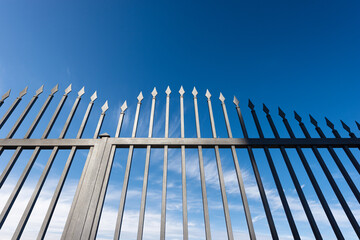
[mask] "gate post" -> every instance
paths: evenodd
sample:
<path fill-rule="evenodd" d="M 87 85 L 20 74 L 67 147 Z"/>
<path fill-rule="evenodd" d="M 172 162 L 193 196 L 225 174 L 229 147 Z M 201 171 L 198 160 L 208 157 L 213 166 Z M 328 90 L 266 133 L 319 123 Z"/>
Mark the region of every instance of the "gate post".
<path fill-rule="evenodd" d="M 70 213 L 67 219 L 61 239 L 89 239 L 93 227 L 97 228 L 97 226 L 93 226 L 95 219 L 96 212 L 98 207 L 102 208 L 102 206 L 98 206 L 101 190 L 103 187 L 106 170 L 112 146 L 112 144 L 108 143 L 109 135 L 107 134 L 100 134 L 101 139 L 99 143 L 94 145 L 93 150 L 88 153 L 92 155 L 88 159 L 87 168 L 84 167 L 82 175 L 83 181 L 80 181 L 75 194 L 79 197 L 74 198 L 70 211 Z"/>

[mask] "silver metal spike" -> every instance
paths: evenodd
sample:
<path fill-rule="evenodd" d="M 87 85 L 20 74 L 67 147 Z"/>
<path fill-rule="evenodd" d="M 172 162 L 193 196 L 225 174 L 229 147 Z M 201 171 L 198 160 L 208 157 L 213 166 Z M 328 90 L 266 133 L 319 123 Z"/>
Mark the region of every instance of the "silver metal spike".
<path fill-rule="evenodd" d="M 81 97 L 85 92 L 84 87 L 82 87 L 80 91 L 78 93 L 78 97 Z"/>
<path fill-rule="evenodd" d="M 104 113 L 108 110 L 109 106 L 108 108 L 108 102 L 106 99 L 106 101 L 102 107 L 101 106 L 102 112 L 103 113 Z"/>
<path fill-rule="evenodd" d="M 233 102 L 236 106 L 237 108 L 239 105 L 239 101 L 236 97 L 235 95 L 233 101 Z"/>
<path fill-rule="evenodd" d="M 198 93 L 195 87 L 194 86 L 192 93 L 194 97 L 196 97 Z"/>
<path fill-rule="evenodd" d="M 2 97 L 0 101 L 3 102 L 5 99 L 9 97 L 11 90 L 10 88 Z"/>
<path fill-rule="evenodd" d="M 127 102 L 125 101 L 121 107 L 122 112 L 124 112 L 127 108 Z"/>
<path fill-rule="evenodd" d="M 182 85 L 179 91 L 179 92 L 182 97 L 185 92 L 183 88 L 183 87 Z"/>
<path fill-rule="evenodd" d="M 36 92 L 35 96 L 37 96 L 43 92 L 43 89 L 44 85 L 42 85 Z"/>
<path fill-rule="evenodd" d="M 223 102 L 225 101 L 225 97 L 223 96 L 221 92 L 220 93 L 219 99 L 222 103 Z"/>
<path fill-rule="evenodd" d="M 158 93 L 156 90 L 156 87 L 154 87 L 154 88 L 151 94 L 152 94 L 153 98 L 155 98 Z"/>
<path fill-rule="evenodd" d="M 92 98 L 90 98 L 93 103 L 97 98 L 97 91 L 95 91 L 91 97 Z"/>
<path fill-rule="evenodd" d="M 71 83 L 65 90 L 65 94 L 69 94 L 67 93 L 71 92 L 72 88 L 71 89 L 72 85 Z"/>
<path fill-rule="evenodd" d="M 27 92 L 28 87 L 27 87 L 19 93 L 19 98 L 22 98 Z"/>
<path fill-rule="evenodd" d="M 210 99 L 211 95 L 208 89 L 207 88 L 205 96 L 209 99 Z"/>
<path fill-rule="evenodd" d="M 141 91 L 137 98 L 139 103 L 140 102 L 141 102 L 143 98 L 143 95 Z"/>
<path fill-rule="evenodd" d="M 52 95 L 55 94 L 58 90 L 58 85 L 59 87 L 58 83 L 52 90 L 51 88 L 51 93 Z"/>
<path fill-rule="evenodd" d="M 170 86 L 168 86 L 165 92 L 168 96 L 170 95 L 171 91 L 169 87 Z"/>

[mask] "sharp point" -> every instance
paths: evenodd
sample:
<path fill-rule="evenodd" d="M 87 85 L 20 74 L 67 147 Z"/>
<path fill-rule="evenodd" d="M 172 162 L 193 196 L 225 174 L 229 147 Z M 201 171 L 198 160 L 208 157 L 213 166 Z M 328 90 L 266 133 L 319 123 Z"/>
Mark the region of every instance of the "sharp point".
<path fill-rule="evenodd" d="M 309 114 L 311 124 L 312 123 L 316 128 L 318 125 L 317 121 L 313 118 L 311 114 Z"/>
<path fill-rule="evenodd" d="M 211 95 L 208 89 L 207 88 L 205 95 L 209 100 L 211 96 Z"/>
<path fill-rule="evenodd" d="M 296 111 L 294 111 L 294 116 L 296 120 L 300 123 L 302 122 L 302 118 L 298 115 Z"/>
<path fill-rule="evenodd" d="M 170 87 L 168 86 L 165 92 L 168 96 L 170 95 L 171 91 Z"/>
<path fill-rule="evenodd" d="M 248 107 L 252 110 L 254 110 L 255 105 L 254 105 L 250 99 L 248 101 Z"/>
<path fill-rule="evenodd" d="M 182 85 L 179 91 L 180 96 L 184 96 L 183 95 L 185 92 L 183 88 L 183 87 Z"/>
<path fill-rule="evenodd" d="M 22 90 L 19 94 L 19 98 L 22 98 L 27 92 L 28 86 L 26 86 L 25 89 Z"/>
<path fill-rule="evenodd" d="M 239 101 L 234 94 L 233 102 L 236 106 L 237 108 L 239 105 Z"/>
<path fill-rule="evenodd" d="M 360 125 L 356 120 L 355 122 L 356 124 L 359 130 L 360 130 Z"/>
<path fill-rule="evenodd" d="M 138 96 L 137 98 L 139 103 L 142 101 L 143 97 L 142 91 L 141 91 Z"/>
<path fill-rule="evenodd" d="M 108 107 L 108 102 L 107 99 L 102 107 L 101 106 L 102 113 L 104 113 L 108 110 L 109 106 Z"/>
<path fill-rule="evenodd" d="M 43 85 L 36 91 L 35 96 L 36 96 L 40 95 L 43 91 L 44 85 Z"/>
<path fill-rule="evenodd" d="M 225 100 L 225 98 L 221 92 L 220 91 L 219 100 L 222 102 L 226 101 Z"/>
<path fill-rule="evenodd" d="M 51 90 L 51 93 L 52 95 L 58 91 L 58 88 L 59 84 L 55 85 Z"/>
<path fill-rule="evenodd" d="M 334 125 L 330 120 L 325 117 L 326 122 L 327 126 L 331 128 L 332 129 L 334 129 Z"/>
<path fill-rule="evenodd" d="M 78 95 L 78 97 L 81 97 L 85 92 L 84 86 L 79 90 Z"/>
<path fill-rule="evenodd" d="M 91 97 L 91 99 L 90 97 L 91 101 L 95 101 L 97 98 L 97 91 L 95 91 Z"/>
<path fill-rule="evenodd" d="M 341 119 L 340 121 L 343 127 L 346 131 L 350 133 L 351 131 L 349 126 L 345 124 Z"/>
<path fill-rule="evenodd" d="M 125 111 L 127 108 L 127 101 L 125 100 L 121 107 L 122 112 L 126 112 Z"/>
<path fill-rule="evenodd" d="M 267 114 L 269 114 L 269 110 L 263 102 L 263 111 Z"/>
<path fill-rule="evenodd" d="M 10 89 L 2 96 L 1 101 L 3 101 L 10 96 L 11 89 Z"/>
<path fill-rule="evenodd" d="M 72 88 L 72 84 L 70 84 L 65 90 L 65 94 L 69 94 L 67 93 L 71 92 Z"/>
<path fill-rule="evenodd" d="M 285 118 L 285 114 L 279 106 L 278 108 L 278 113 L 284 120 Z"/>
<path fill-rule="evenodd" d="M 154 87 L 153 91 L 151 93 L 153 97 L 154 99 L 158 93 L 157 92 L 156 87 Z"/>
<path fill-rule="evenodd" d="M 195 87 L 195 85 L 192 91 L 193 96 L 196 97 L 198 93 Z"/>

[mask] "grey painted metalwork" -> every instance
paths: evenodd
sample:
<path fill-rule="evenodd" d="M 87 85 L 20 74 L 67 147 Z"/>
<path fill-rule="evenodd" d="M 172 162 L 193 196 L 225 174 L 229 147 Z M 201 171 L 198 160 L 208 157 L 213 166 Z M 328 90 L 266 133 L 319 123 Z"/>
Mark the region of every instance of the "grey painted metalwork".
<path fill-rule="evenodd" d="M 224 138 L 217 138 L 210 91 L 206 91 L 206 96 L 213 138 L 201 138 L 198 99 L 196 87 L 192 90 L 195 118 L 196 138 L 185 138 L 185 123 L 184 88 L 180 87 L 180 138 L 169 137 L 170 102 L 170 87 L 166 88 L 165 129 L 164 138 L 152 138 L 155 119 L 155 104 L 158 94 L 155 87 L 152 93 L 148 137 L 142 138 L 136 137 L 143 94 L 139 93 L 131 137 L 120 137 L 128 102 L 123 103 L 113 138 L 107 133 L 100 134 L 109 105 L 107 101 L 101 106 L 101 113 L 94 130 L 93 138 L 87 139 L 82 137 L 97 96 L 96 92 L 91 96 L 75 138 L 64 138 L 80 104 L 80 99 L 85 92 L 83 87 L 78 93 L 58 138 L 53 140 L 48 138 L 71 90 L 71 85 L 65 90 L 40 139 L 30 138 L 58 90 L 58 84 L 51 91 L 22 139 L 14 139 L 13 137 L 32 109 L 43 90 L 43 85 L 38 89 L 14 122 L 5 138 L 0 139 L 0 155 L 4 150 L 14 149 L 13 153 L 0 176 L 0 191 L 12 171 L 15 164 L 24 149 L 31 149 L 32 153 L 16 183 L 0 215 L 0 228 L 2 228 L 27 179 L 40 152 L 45 149 L 50 149 L 51 153 L 18 223 L 12 239 L 20 239 L 39 197 L 60 149 L 69 149 L 70 151 L 43 220 L 37 239 L 44 239 L 51 221 L 76 154 L 78 149 L 87 149 L 88 153 L 62 234 L 61 239 L 96 239 L 100 223 L 116 152 L 118 148 L 128 149 L 128 153 L 114 235 L 114 239 L 118 240 L 121 234 L 134 148 L 146 148 L 145 165 L 140 206 L 137 239 L 145 238 L 144 228 L 146 211 L 147 191 L 150 170 L 151 149 L 156 148 L 164 149 L 161 203 L 161 216 L 159 228 L 160 239 L 166 239 L 166 213 L 168 170 L 168 148 L 181 149 L 182 219 L 183 240 L 190 237 L 188 226 L 186 157 L 185 148 L 197 149 L 198 154 L 205 238 L 212 239 L 211 235 L 208 195 L 206 188 L 206 169 L 204 162 L 203 149 L 214 149 L 228 240 L 234 238 L 226 189 L 226 185 L 219 148 L 231 150 L 234 167 L 239 187 L 250 239 L 256 239 L 257 233 L 254 229 L 244 181 L 242 177 L 238 158 L 236 148 L 246 148 L 254 174 L 272 239 L 279 239 L 279 237 L 263 182 L 254 153 L 252 149 L 263 149 L 294 240 L 301 238 L 276 168 L 277 163 L 273 160 L 269 149 L 279 149 L 313 233 L 316 239 L 321 239 L 326 236 L 320 231 L 301 186 L 295 168 L 285 148 L 294 148 L 318 198 L 319 204 L 323 210 L 337 239 L 345 239 L 345 232 L 335 217 L 327 198 L 328 193 L 324 191 L 302 149 L 311 149 L 357 237 L 360 238 L 360 228 L 355 215 L 320 152 L 319 148 L 327 149 L 359 204 L 360 194 L 352 176 L 334 149 L 340 149 L 350 161 L 355 174 L 360 174 L 360 164 L 353 150 L 360 150 L 360 140 L 346 123 L 339 121 L 349 137 L 345 138 L 341 137 L 334 124 L 325 118 L 326 125 L 331 128 L 334 138 L 327 138 L 315 120 L 310 114 L 310 120 L 320 138 L 312 138 L 300 116 L 294 111 L 295 118 L 305 138 L 296 137 L 284 112 L 279 107 L 279 114 L 290 138 L 281 138 L 268 109 L 264 104 L 263 108 L 275 138 L 266 138 L 263 132 L 252 102 L 248 102 L 259 137 L 251 138 L 248 134 L 238 100 L 235 96 L 233 100 L 244 138 L 233 137 L 224 96 L 220 93 L 221 106 L 228 136 Z M 17 107 L 22 98 L 28 92 L 26 87 L 11 104 L 0 121 L 0 129 L 8 120 Z M 0 107 L 10 95 L 10 89 L 0 98 Z M 355 122 L 359 130 L 360 124 Z"/>

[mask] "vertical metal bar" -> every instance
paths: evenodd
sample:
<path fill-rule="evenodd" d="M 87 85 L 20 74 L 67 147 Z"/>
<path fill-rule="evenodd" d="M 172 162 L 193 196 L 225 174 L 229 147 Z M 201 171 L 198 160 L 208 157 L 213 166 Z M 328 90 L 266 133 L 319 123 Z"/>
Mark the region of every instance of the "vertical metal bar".
<path fill-rule="evenodd" d="M 129 148 L 127 163 L 125 171 L 124 179 L 121 196 L 120 202 L 117 219 L 114 237 L 114 240 L 118 240 L 120 236 L 121 229 L 124 210 L 126 198 L 129 179 L 131 167 L 134 145 L 130 145 Z M 141 102 L 143 98 L 142 92 L 141 91 L 138 97 L 137 96 L 138 101 L 137 106 L 135 117 L 132 134 L 131 138 L 135 138 L 137 129 L 138 122 L 140 111 Z"/>
<path fill-rule="evenodd" d="M 54 147 L 50 156 L 45 166 L 36 186 L 30 199 L 25 209 L 14 233 L 12 239 L 19 239 L 21 236 L 30 215 L 44 184 L 53 163 L 58 152 L 58 146 Z M 59 138 L 63 139 L 67 131 L 75 113 L 82 96 L 84 93 L 84 87 L 78 92 L 78 96 L 75 101 L 70 112 L 61 132 Z M 70 155 L 72 157 L 74 156 L 76 148 L 74 146 L 71 150 Z"/>
<path fill-rule="evenodd" d="M 7 138 L 12 138 L 15 133 L 24 119 L 27 115 L 38 98 L 38 97 L 43 91 L 43 84 L 35 93 L 35 94 L 31 99 L 28 104 L 11 129 L 6 137 Z"/>
<path fill-rule="evenodd" d="M 11 90 L 10 88 L 1 98 L 0 101 L 0 108 L 2 106 L 6 98 L 7 99 L 9 97 Z"/>
<path fill-rule="evenodd" d="M 298 231 L 288 203 L 280 180 L 268 147 L 264 147 L 264 151 L 272 174 L 275 182 L 276 186 L 278 192 L 285 212 L 291 231 L 294 239 L 299 240 L 300 236 Z M 248 105 L 251 110 L 252 115 L 259 135 L 260 139 L 264 139 L 264 135 L 261 127 L 256 113 L 254 109 L 254 105 L 249 99 L 249 103 Z"/>
<path fill-rule="evenodd" d="M 291 177 L 294 184 L 300 200 L 304 209 L 305 213 L 307 217 L 313 232 L 316 239 L 322 239 L 322 237 L 316 223 L 305 196 L 303 192 L 294 170 L 292 166 L 291 162 L 283 146 L 280 146 L 280 150 Z M 279 139 L 280 137 L 275 126 L 270 114 L 269 113 L 269 109 L 264 105 L 263 104 L 263 109 L 265 113 L 273 133 L 276 139 Z"/>
<path fill-rule="evenodd" d="M 325 162 L 322 157 L 317 148 L 313 147 L 312 146 L 312 150 L 320 165 L 331 186 L 341 205 L 350 222 L 358 236 L 360 239 L 360 228 L 357 222 L 342 194 L 332 175 L 326 165 Z M 306 138 L 311 138 L 311 137 L 304 124 L 302 121 L 301 117 L 295 112 L 294 111 L 295 117 L 295 118 L 299 123 L 299 125 L 303 132 Z M 310 119 L 311 123 L 316 127 L 314 128 L 319 128 L 317 123 L 314 118 L 310 115 Z"/>
<path fill-rule="evenodd" d="M 338 240 L 339 239 L 344 239 L 344 237 L 341 232 L 339 227 L 332 213 L 323 193 L 322 192 L 320 187 L 312 171 L 304 154 L 302 150 L 299 146 L 296 146 L 296 150 L 304 167 L 309 178 L 318 197 L 332 228 Z M 289 134 L 290 138 L 294 139 L 296 138 L 294 133 L 288 121 L 285 116 L 285 114 L 279 107 L 279 113 L 280 117 L 282 117 L 284 125 L 287 130 Z"/>
<path fill-rule="evenodd" d="M 162 192 L 161 216 L 160 237 L 161 240 L 165 240 L 166 217 L 166 206 L 167 186 L 167 180 L 168 160 L 168 147 L 166 144 L 164 147 L 164 154 L 163 171 Z M 166 103 L 165 124 L 165 131 L 164 138 L 168 138 L 169 136 L 169 111 L 170 95 L 171 91 L 169 87 L 170 86 L 168 86 L 165 92 L 167 96 L 166 97 Z"/>
<path fill-rule="evenodd" d="M 29 138 L 40 120 L 44 112 L 48 106 L 52 99 L 54 94 L 56 93 L 58 89 L 58 85 L 56 85 L 51 91 L 50 95 L 48 97 L 44 103 L 42 107 L 38 113 L 32 124 L 29 128 L 27 132 L 24 137 L 24 139 Z M 3 171 L 0 177 L 0 187 L 2 186 L 12 168 L 19 156 L 22 150 L 22 146 L 18 146 L 15 151 L 7 165 Z"/>
<path fill-rule="evenodd" d="M 80 178 L 79 183 L 77 187 L 73 201 L 72 206 L 70 209 L 66 223 L 63 231 L 63 235 L 67 233 L 70 225 L 71 220 L 76 220 L 78 217 L 78 215 L 74 216 L 74 206 L 76 206 L 78 202 L 80 191 L 84 185 L 84 179 L 87 175 L 89 166 L 92 156 L 96 156 L 98 154 L 95 147 L 90 147 L 89 152 L 86 159 L 84 168 Z M 97 126 L 101 126 L 104 119 L 105 112 L 107 111 L 108 107 L 107 100 L 101 108 L 102 112 L 100 115 Z M 95 131 L 95 133 L 93 137 L 94 139 L 98 138 L 98 133 L 100 129 L 101 128 L 97 127 Z M 39 237 L 38 240 L 40 239 Z"/>
<path fill-rule="evenodd" d="M 251 147 L 247 147 L 248 152 L 253 169 L 257 183 L 257 184 L 264 208 L 268 222 L 271 234 L 273 239 L 279 239 L 275 226 L 272 216 L 268 201 L 267 200 L 264 188 L 261 179 L 260 175 L 255 159 L 253 152 Z M 238 100 L 234 96 L 234 102 L 236 106 L 237 113 L 244 136 L 244 138 L 248 138 L 248 134 L 245 125 L 240 109 Z M 229 121 L 225 104 L 225 99 L 221 93 L 219 98 L 222 103 L 222 106 L 226 124 L 227 129 L 229 138 L 233 138 L 232 137 L 231 129 Z M 250 236 L 251 235 L 255 236 L 250 214 L 249 207 L 247 203 L 246 195 L 243 196 L 246 200 L 246 207 L 244 203 L 244 209 L 246 209 L 245 213 L 247 216 Z M 237 170 L 240 174 L 240 169 L 237 158 L 236 154 L 236 150 L 234 146 L 232 146 L 233 155 L 236 155 L 236 160 L 234 157 L 234 164 L 236 161 L 235 167 L 236 165 Z M 249 227 L 249 222 L 251 224 Z M 245 195 L 245 190 L 244 193 Z"/>
<path fill-rule="evenodd" d="M 360 165 L 359 163 L 354 156 L 350 150 L 348 146 L 344 146 L 343 149 L 346 154 L 359 174 L 360 174 Z M 341 123 L 344 129 L 348 132 L 350 137 L 352 138 L 356 138 L 355 134 L 350 130 L 349 126 L 347 126 L 342 120 Z M 335 137 L 337 138 L 341 138 L 340 134 L 338 132 L 335 128 L 334 130 L 334 125 L 332 125 L 332 131 Z"/>
<path fill-rule="evenodd" d="M 201 183 L 202 196 L 203 206 L 204 217 L 205 229 L 205 235 L 207 240 L 211 240 L 210 222 L 209 218 L 208 205 L 206 189 L 206 182 L 205 177 L 204 164 L 202 146 L 198 145 L 199 166 Z M 195 118 L 196 126 L 197 138 L 201 138 L 200 126 L 198 110 L 197 95 L 198 93 L 195 87 L 194 88 L 192 92 L 192 93 L 194 97 L 194 104 Z"/>
<path fill-rule="evenodd" d="M 182 183 L 182 203 L 183 223 L 183 239 L 186 240 L 188 239 L 188 223 L 187 204 L 187 200 L 186 179 L 186 171 L 185 150 L 185 146 L 181 144 L 181 163 Z M 180 106 L 181 134 L 181 138 L 185 138 L 184 125 L 184 110 L 183 95 L 185 92 L 182 86 L 181 87 L 179 91 L 180 95 Z"/>
<path fill-rule="evenodd" d="M 327 147 L 328 150 L 330 154 L 334 160 L 339 169 L 354 195 L 358 202 L 360 203 L 360 195 L 359 191 L 345 168 L 337 155 L 334 150 L 333 147 Z M 335 133 L 336 135 L 336 131 L 332 122 L 331 122 L 326 118 L 325 118 L 327 126 L 329 126 Z M 326 138 L 325 134 L 322 131 L 320 127 L 316 128 L 316 129 L 318 133 L 321 138 Z"/>
<path fill-rule="evenodd" d="M 40 151 L 40 147 L 36 147 L 20 177 L 16 185 L 4 207 L 0 215 L 0 227 L 2 226 L 20 190 L 28 175 Z M 64 104 L 68 94 L 71 90 L 71 84 L 66 90 L 57 107 L 44 132 L 41 138 L 41 139 L 45 139 L 48 135 L 62 108 Z"/>
<path fill-rule="evenodd" d="M 219 150 L 219 146 L 215 146 L 215 152 L 217 167 L 220 187 L 222 199 L 225 218 L 227 231 L 228 239 L 232 240 L 234 239 L 232 229 L 231 220 L 229 212 L 227 199 L 225 187 L 224 178 L 221 163 L 220 155 Z M 213 114 L 210 96 L 211 98 L 211 93 L 207 90 L 205 95 L 207 98 L 208 107 L 209 111 L 211 125 L 213 138 L 217 138 Z M 255 235 L 250 234 L 252 239 L 255 239 Z M 233 155 L 234 160 L 236 156 L 233 153 Z M 241 173 L 240 175 L 240 181 L 241 179 Z"/>
<path fill-rule="evenodd" d="M 108 161 L 105 177 L 103 182 L 103 186 L 101 189 L 101 193 L 100 195 L 96 213 L 91 231 L 90 239 L 95 239 L 96 237 L 97 232 L 99 224 L 103 206 L 108 185 L 112 167 L 113 162 L 116 149 L 116 146 L 113 145 L 111 149 L 110 155 Z M 127 110 L 127 105 L 126 100 L 121 107 L 121 111 L 117 127 L 115 134 L 115 137 L 118 138 L 120 134 L 120 133 L 125 112 L 126 108 Z"/>
<path fill-rule="evenodd" d="M 14 101 L 2 118 L 0 120 L 0 130 L 4 124 L 5 124 L 7 120 L 10 116 L 11 114 L 15 109 L 19 103 L 22 99 L 22 98 L 27 92 L 28 87 L 25 88 L 25 89 L 21 91 L 19 95 Z"/>
<path fill-rule="evenodd" d="M 140 211 L 139 216 L 139 220 L 137 238 L 139 240 L 141 240 L 143 236 L 144 219 L 145 213 L 146 198 L 148 181 L 149 167 L 150 161 L 151 145 L 147 145 L 146 156 L 144 174 L 143 181 L 143 185 L 141 199 Z M 155 104 L 157 92 L 155 87 L 151 94 L 153 95 L 152 101 L 150 117 L 149 126 L 148 138 L 152 138 L 153 126 L 154 118 Z"/>

